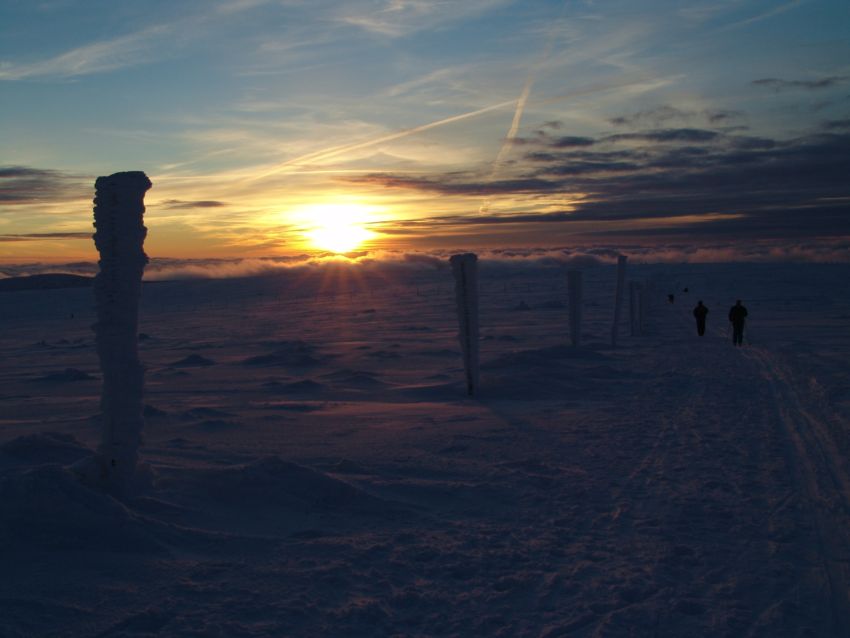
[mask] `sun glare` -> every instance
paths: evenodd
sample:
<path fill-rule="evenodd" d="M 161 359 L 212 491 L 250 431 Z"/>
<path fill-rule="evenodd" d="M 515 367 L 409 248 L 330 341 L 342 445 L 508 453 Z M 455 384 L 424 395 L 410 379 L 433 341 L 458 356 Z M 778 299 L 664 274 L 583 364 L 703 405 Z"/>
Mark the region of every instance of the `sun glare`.
<path fill-rule="evenodd" d="M 369 217 L 370 209 L 364 205 L 343 203 L 337 204 L 328 204 L 314 205 L 301 211 L 306 226 L 305 235 L 309 242 L 314 248 L 336 253 L 346 253 L 358 249 L 365 241 L 374 236 L 374 233 L 365 227 Z"/>

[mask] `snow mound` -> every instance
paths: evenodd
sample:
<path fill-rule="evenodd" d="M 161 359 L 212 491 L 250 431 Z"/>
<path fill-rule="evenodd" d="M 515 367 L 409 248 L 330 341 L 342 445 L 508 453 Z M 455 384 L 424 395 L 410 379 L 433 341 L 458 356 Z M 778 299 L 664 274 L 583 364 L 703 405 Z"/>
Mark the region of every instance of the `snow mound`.
<path fill-rule="evenodd" d="M 214 365 L 215 361 L 212 360 L 197 354 L 193 354 L 170 364 L 171 367 L 202 367 Z"/>
<path fill-rule="evenodd" d="M 63 383 L 90 380 L 94 380 L 95 378 L 87 373 L 75 368 L 67 368 L 63 370 L 46 374 L 33 380 L 40 382 L 55 383 Z"/>
<path fill-rule="evenodd" d="M 221 419 L 207 419 L 196 424 L 196 428 L 209 432 L 218 432 L 238 429 L 240 427 L 238 423 L 233 421 Z"/>
<path fill-rule="evenodd" d="M 186 410 L 180 414 L 180 419 L 189 421 L 192 420 L 209 419 L 233 417 L 233 413 L 205 406 L 201 406 Z"/>
<path fill-rule="evenodd" d="M 263 346 L 274 348 L 271 353 L 249 357 L 242 361 L 243 365 L 254 366 L 290 366 L 303 367 L 316 365 L 321 362 L 313 356 L 316 347 L 300 340 L 292 341 L 271 341 L 263 342 Z"/>
<path fill-rule="evenodd" d="M 180 473 L 168 478 L 162 478 L 158 486 L 166 488 L 173 486 L 183 491 L 195 491 L 203 493 L 219 503 L 243 506 L 249 504 L 254 507 L 270 506 L 290 508 L 299 511 L 322 510 L 376 512 L 386 511 L 391 504 L 367 493 L 351 484 L 298 464 L 285 461 L 276 456 L 269 456 L 248 463 L 218 468 L 202 468 Z"/>
<path fill-rule="evenodd" d="M 387 387 L 386 383 L 378 379 L 376 374 L 369 371 L 362 370 L 342 369 L 321 376 L 335 386 L 356 389 L 366 390 Z"/>
<path fill-rule="evenodd" d="M 577 348 L 566 345 L 558 345 L 544 348 L 517 351 L 505 354 L 481 366 L 485 369 L 512 368 L 518 365 L 538 365 L 545 366 L 558 361 L 573 359 L 584 360 L 603 360 L 607 358 L 603 353 L 584 348 Z"/>
<path fill-rule="evenodd" d="M 319 394 L 327 389 L 325 385 L 309 379 L 300 380 L 288 383 L 282 383 L 278 381 L 271 381 L 263 384 L 263 388 L 277 393 L 299 395 L 310 395 Z"/>
<path fill-rule="evenodd" d="M 143 416 L 147 419 L 163 419 L 169 417 L 167 412 L 149 404 L 145 404 L 143 410 Z"/>
<path fill-rule="evenodd" d="M 314 402 L 316 403 L 304 402 L 279 401 L 275 402 L 267 402 L 262 405 L 262 409 L 275 410 L 282 410 L 302 413 L 319 411 L 326 407 L 326 403 L 322 402 Z"/>
<path fill-rule="evenodd" d="M 263 367 L 264 366 L 285 366 L 304 367 L 317 365 L 320 361 L 306 352 L 299 352 L 285 349 L 283 350 L 277 350 L 268 354 L 249 357 L 243 360 L 243 365 Z"/>
<path fill-rule="evenodd" d="M 30 465 L 53 464 L 70 464 L 91 455 L 91 451 L 80 443 L 71 435 L 54 432 L 43 432 L 22 436 L 0 444 L 0 453 Z"/>
<path fill-rule="evenodd" d="M 385 350 L 375 350 L 377 351 L 370 352 L 364 355 L 364 356 L 368 358 L 381 360 L 394 359 L 399 359 L 403 356 L 397 352 Z"/>
<path fill-rule="evenodd" d="M 565 308 L 565 304 L 559 300 L 555 299 L 553 300 L 549 300 L 544 302 L 539 305 L 539 308 L 543 309 L 552 310 L 559 310 Z"/>
<path fill-rule="evenodd" d="M 9 470 L 0 475 L 0 500 L 3 504 L 4 513 L 0 523 L 0 544 L 5 551 L 82 550 L 128 553 L 148 553 L 161 551 L 165 547 L 151 535 L 147 521 L 134 514 L 118 501 L 107 495 L 87 488 L 67 469 L 57 465 L 43 465 L 35 468 L 21 468 Z"/>

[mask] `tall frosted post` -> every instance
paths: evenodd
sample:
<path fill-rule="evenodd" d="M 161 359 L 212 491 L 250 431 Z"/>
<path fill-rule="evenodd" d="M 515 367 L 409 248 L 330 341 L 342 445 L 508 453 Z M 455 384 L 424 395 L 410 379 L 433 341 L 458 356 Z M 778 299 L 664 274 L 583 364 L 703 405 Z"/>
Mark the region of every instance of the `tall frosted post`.
<path fill-rule="evenodd" d="M 578 347 L 580 343 L 582 312 L 582 271 L 572 270 L 567 272 L 568 280 L 568 294 L 571 343 L 573 347 Z"/>
<path fill-rule="evenodd" d="M 142 248 L 147 230 L 143 224 L 144 194 L 153 185 L 143 172 L 123 172 L 96 179 L 94 206 L 95 244 L 100 256 L 98 273 L 94 281 L 97 321 L 93 326 L 103 379 L 101 402 L 103 429 L 94 469 L 98 475 L 89 477 L 113 493 L 123 494 L 135 475 L 143 424 L 143 382 L 144 370 L 139 359 L 137 347 L 139 298 L 143 271 L 148 259 Z"/>
<path fill-rule="evenodd" d="M 450 262 L 455 282 L 456 301 L 459 327 L 459 338 L 463 354 L 467 391 L 468 395 L 472 396 L 477 393 L 479 385 L 479 334 L 478 311 L 478 280 L 477 255 L 470 253 L 452 255 Z"/>
<path fill-rule="evenodd" d="M 611 346 L 616 348 L 622 311 L 623 293 L 625 281 L 627 256 L 619 254 L 617 264 L 617 277 L 614 307 L 614 312 L 613 323 L 611 333 Z"/>

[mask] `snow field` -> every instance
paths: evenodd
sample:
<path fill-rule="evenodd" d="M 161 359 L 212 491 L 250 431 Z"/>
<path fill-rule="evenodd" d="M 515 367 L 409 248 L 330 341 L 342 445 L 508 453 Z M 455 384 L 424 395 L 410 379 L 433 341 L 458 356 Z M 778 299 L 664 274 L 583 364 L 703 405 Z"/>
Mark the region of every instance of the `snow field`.
<path fill-rule="evenodd" d="M 147 370 L 145 441 L 141 453 L 152 474 L 150 488 L 122 502 L 82 487 L 65 468 L 98 444 L 99 374 L 91 330 L 90 289 L 5 293 L 0 318 L 3 428 L 0 432 L 0 543 L 6 576 L 0 586 L 0 635 L 7 636 L 833 636 L 847 635 L 848 500 L 847 431 L 850 294 L 846 265 L 751 265 L 629 266 L 629 278 L 652 279 L 656 293 L 644 336 L 629 338 L 625 315 L 617 349 L 610 348 L 615 268 L 585 267 L 582 348 L 569 347 L 565 268 L 489 265 L 481 265 L 481 395 L 466 398 L 450 271 L 372 272 L 354 278 L 343 269 L 294 278 L 149 283 L 143 289 L 139 349 Z M 737 297 L 750 309 L 744 349 L 733 349 L 724 315 Z M 707 335 L 699 340 L 689 311 L 700 297 L 710 309 Z"/>

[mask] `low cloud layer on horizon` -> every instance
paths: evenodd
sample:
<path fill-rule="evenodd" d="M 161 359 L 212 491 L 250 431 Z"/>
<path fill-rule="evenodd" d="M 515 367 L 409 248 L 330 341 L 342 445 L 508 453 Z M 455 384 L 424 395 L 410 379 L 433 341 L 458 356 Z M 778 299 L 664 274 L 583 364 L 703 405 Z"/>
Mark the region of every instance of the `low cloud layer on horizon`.
<path fill-rule="evenodd" d="M 850 263 L 850 238 L 804 242 L 765 241 L 752 243 L 728 242 L 693 244 L 677 241 L 652 246 L 614 243 L 590 246 L 540 248 L 494 248 L 470 251 L 478 254 L 483 268 L 584 267 L 613 265 L 620 254 L 627 255 L 633 263 L 646 264 L 706 263 L 727 262 L 772 263 L 786 262 Z M 321 272 L 328 269 L 353 268 L 362 271 L 389 274 L 448 268 L 448 258 L 456 252 L 464 251 L 463 246 L 453 250 L 415 251 L 362 251 L 345 256 L 327 254 L 266 258 L 198 259 L 152 258 L 145 270 L 144 279 L 150 281 L 189 279 L 211 279 L 262 276 L 287 273 Z M 16 277 L 48 273 L 64 273 L 93 276 L 99 268 L 95 262 L 73 262 L 62 264 L 52 263 L 0 264 L 0 278 Z"/>

